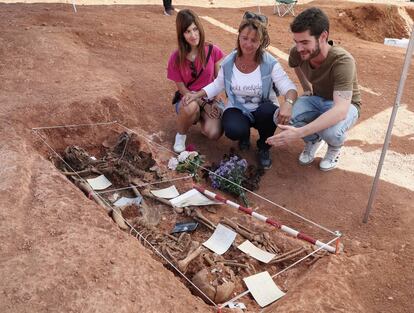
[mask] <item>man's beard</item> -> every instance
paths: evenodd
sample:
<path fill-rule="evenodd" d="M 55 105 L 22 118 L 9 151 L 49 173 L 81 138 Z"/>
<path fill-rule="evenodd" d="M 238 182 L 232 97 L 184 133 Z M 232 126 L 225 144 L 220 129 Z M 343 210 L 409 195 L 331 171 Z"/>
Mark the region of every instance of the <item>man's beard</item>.
<path fill-rule="evenodd" d="M 309 60 L 314 58 L 318 56 L 319 55 L 321 51 L 320 48 L 319 42 L 317 39 L 316 43 L 316 47 L 314 51 L 310 54 Z"/>
<path fill-rule="evenodd" d="M 321 51 L 320 48 L 319 42 L 317 41 L 316 40 L 316 45 L 315 49 L 311 52 L 309 53 L 309 57 L 306 58 L 306 60 L 310 60 L 318 56 Z"/>

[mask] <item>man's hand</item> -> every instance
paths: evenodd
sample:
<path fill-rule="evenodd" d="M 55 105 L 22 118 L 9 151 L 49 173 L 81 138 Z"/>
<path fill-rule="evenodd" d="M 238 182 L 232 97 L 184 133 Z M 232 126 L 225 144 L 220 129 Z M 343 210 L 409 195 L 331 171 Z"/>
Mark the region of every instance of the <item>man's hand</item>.
<path fill-rule="evenodd" d="M 285 125 L 278 125 L 278 127 L 283 131 L 278 134 L 267 138 L 266 143 L 270 145 L 278 147 L 278 146 L 282 146 L 301 138 L 302 138 L 302 135 L 301 130 L 302 129 L 291 126 Z"/>

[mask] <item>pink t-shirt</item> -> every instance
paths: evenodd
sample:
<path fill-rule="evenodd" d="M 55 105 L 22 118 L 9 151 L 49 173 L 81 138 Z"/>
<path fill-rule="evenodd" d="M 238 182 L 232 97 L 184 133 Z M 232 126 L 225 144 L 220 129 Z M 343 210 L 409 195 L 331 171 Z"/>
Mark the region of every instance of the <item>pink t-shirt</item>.
<path fill-rule="evenodd" d="M 213 46 L 209 60 L 201 75 L 197 79 L 188 89 L 191 91 L 198 91 L 213 81 L 214 81 L 214 71 L 216 63 L 223 58 L 224 54 L 218 46 L 214 45 Z M 185 66 L 181 67 L 176 63 L 178 56 L 178 50 L 175 50 L 171 55 L 168 62 L 167 74 L 167 78 L 175 82 L 182 82 L 186 85 L 194 79 L 191 75 L 190 61 L 186 59 L 185 62 Z M 198 57 L 195 61 L 195 67 L 198 75 L 202 67 L 202 65 Z M 205 46 L 205 53 L 207 58 L 208 50 L 208 43 Z"/>

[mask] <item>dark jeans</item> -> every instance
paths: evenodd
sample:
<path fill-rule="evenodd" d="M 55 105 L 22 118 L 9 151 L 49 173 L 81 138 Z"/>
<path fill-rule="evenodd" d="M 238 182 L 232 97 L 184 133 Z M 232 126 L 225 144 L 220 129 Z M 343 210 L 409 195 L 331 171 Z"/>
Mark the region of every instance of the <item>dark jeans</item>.
<path fill-rule="evenodd" d="M 163 0 L 163 4 L 165 11 L 170 10 L 173 8 L 172 5 L 172 0 Z"/>
<path fill-rule="evenodd" d="M 257 142 L 257 147 L 261 150 L 267 150 L 271 147 L 265 143 L 266 139 L 274 134 L 276 127 L 275 123 L 273 121 L 273 115 L 277 108 L 278 107 L 268 102 L 261 104 L 256 111 L 252 112 L 255 122 L 251 123 L 249 118 L 242 113 L 242 111 L 236 108 L 230 108 L 224 111 L 222 118 L 222 124 L 226 137 L 232 140 L 249 140 L 250 136 L 250 127 L 253 127 L 258 130 L 259 135 L 259 139 Z"/>

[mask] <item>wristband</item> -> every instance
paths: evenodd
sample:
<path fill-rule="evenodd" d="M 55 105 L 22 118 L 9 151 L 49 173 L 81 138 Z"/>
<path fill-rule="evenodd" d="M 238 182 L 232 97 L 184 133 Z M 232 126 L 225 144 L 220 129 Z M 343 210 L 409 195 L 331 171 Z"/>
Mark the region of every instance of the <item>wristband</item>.
<path fill-rule="evenodd" d="M 286 102 L 293 106 L 294 102 L 292 99 L 286 98 L 285 101 Z"/>

